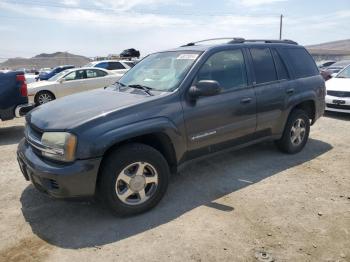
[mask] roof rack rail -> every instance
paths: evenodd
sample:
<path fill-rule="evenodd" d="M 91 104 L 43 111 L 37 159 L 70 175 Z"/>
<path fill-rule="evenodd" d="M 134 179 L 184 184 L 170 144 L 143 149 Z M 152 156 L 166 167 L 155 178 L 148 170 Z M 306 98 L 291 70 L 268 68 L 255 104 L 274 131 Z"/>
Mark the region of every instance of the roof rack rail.
<path fill-rule="evenodd" d="M 280 43 L 289 44 L 298 45 L 298 43 L 294 41 L 286 39 L 280 40 L 263 39 L 248 39 L 244 41 L 247 42 L 255 42 L 272 43 Z"/>
<path fill-rule="evenodd" d="M 186 44 L 180 47 L 193 46 L 199 43 L 212 41 L 221 40 L 231 40 L 228 42 L 236 41 L 237 44 L 238 42 L 242 43 L 246 40 L 243 38 L 236 38 L 228 37 L 225 37 L 221 38 L 214 38 L 202 40 L 194 42 L 191 42 Z"/>
<path fill-rule="evenodd" d="M 250 42 L 254 42 L 273 43 L 280 43 L 289 44 L 298 45 L 298 43 L 294 41 L 286 39 L 282 40 L 261 39 L 247 39 L 236 37 L 227 37 L 223 38 L 214 38 L 202 40 L 194 42 L 191 42 L 180 47 L 193 46 L 197 45 L 196 44 L 210 41 L 221 40 L 230 40 L 226 43 L 229 44 L 234 44 Z"/>

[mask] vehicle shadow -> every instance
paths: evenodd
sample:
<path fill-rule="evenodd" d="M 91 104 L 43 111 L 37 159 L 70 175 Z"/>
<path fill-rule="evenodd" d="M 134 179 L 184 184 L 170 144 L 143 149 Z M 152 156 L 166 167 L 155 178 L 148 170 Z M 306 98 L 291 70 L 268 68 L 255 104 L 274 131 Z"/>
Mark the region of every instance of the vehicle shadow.
<path fill-rule="evenodd" d="M 5 145 L 17 144 L 24 136 L 24 126 L 22 125 L 20 126 L 2 127 L 0 129 L 0 146 Z"/>
<path fill-rule="evenodd" d="M 178 174 L 172 177 L 167 194 L 157 207 L 146 213 L 136 216 L 124 218 L 114 217 L 106 210 L 92 202 L 76 202 L 55 200 L 38 192 L 30 185 L 24 190 L 20 199 L 24 217 L 31 227 L 33 232 L 42 239 L 53 245 L 69 249 L 99 246 L 121 240 L 143 232 L 169 222 L 197 207 L 204 205 L 222 212 L 234 212 L 234 207 L 220 204 L 214 201 L 219 198 L 265 179 L 287 169 L 307 162 L 333 149 L 331 145 L 318 140 L 310 139 L 304 150 L 298 154 L 294 155 L 283 154 L 276 150 L 272 143 L 260 144 L 236 151 L 230 151 L 216 155 L 206 159 L 193 162 L 187 166 Z"/>
<path fill-rule="evenodd" d="M 337 119 L 338 120 L 350 121 L 350 115 L 349 113 L 333 112 L 329 111 L 324 113 L 324 117 Z"/>

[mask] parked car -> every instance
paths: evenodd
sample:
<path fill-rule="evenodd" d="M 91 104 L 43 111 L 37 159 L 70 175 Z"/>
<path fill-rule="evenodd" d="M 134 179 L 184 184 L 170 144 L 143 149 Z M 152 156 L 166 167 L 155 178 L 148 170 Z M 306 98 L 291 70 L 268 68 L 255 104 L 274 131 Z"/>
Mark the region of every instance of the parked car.
<path fill-rule="evenodd" d="M 329 111 L 341 112 L 346 113 L 350 113 L 350 65 L 349 65 L 335 76 L 335 77 L 328 81 L 326 83 L 327 94 L 326 99 L 326 110 Z"/>
<path fill-rule="evenodd" d="M 38 81 L 36 79 L 37 77 L 38 76 L 32 73 L 26 73 L 25 76 L 27 85 L 28 84 Z"/>
<path fill-rule="evenodd" d="M 330 60 L 328 61 L 322 61 L 317 64 L 317 65 L 319 69 L 323 69 L 327 68 L 335 63 L 336 63 L 336 61 Z"/>
<path fill-rule="evenodd" d="M 131 68 L 136 64 L 132 61 L 116 60 L 104 60 L 100 61 L 97 61 L 91 62 L 88 64 L 84 66 L 87 67 L 93 67 L 102 68 L 107 70 L 112 71 L 119 74 L 123 74 L 127 72 L 130 68 Z"/>
<path fill-rule="evenodd" d="M 72 69 L 68 69 L 58 74 L 51 78 L 47 81 L 42 81 L 34 83 L 28 85 L 28 94 L 29 96 L 37 106 L 51 101 L 57 98 L 69 95 L 75 93 L 81 92 L 94 89 L 101 88 L 108 86 L 116 82 L 122 75 L 112 73 L 100 68 L 74 68 Z"/>
<path fill-rule="evenodd" d="M 43 73 L 44 72 L 48 73 L 53 69 L 48 67 L 46 68 L 41 68 L 39 71 L 39 73 Z"/>
<path fill-rule="evenodd" d="M 314 61 L 305 48 L 292 41 L 230 39 L 226 44 L 212 45 L 192 43 L 182 47 L 148 55 L 111 87 L 70 96 L 36 108 L 26 118 L 25 138 L 18 145 L 18 157 L 20 166 L 25 178 L 32 181 L 36 188 L 57 198 L 97 196 L 117 215 L 130 215 L 146 211 L 156 205 L 166 192 L 170 173 L 175 173 L 180 165 L 191 159 L 227 148 L 241 147 L 264 141 L 274 141 L 283 152 L 294 154 L 300 152 L 307 142 L 311 125 L 323 114 L 325 106 L 325 84 Z"/>
<path fill-rule="evenodd" d="M 24 72 L 14 71 L 9 72 L 5 73 L 0 72 L 0 120 L 4 121 L 6 120 L 10 120 L 16 117 L 20 117 L 24 115 L 32 109 L 33 109 L 33 105 L 28 103 L 26 78 L 25 80 Z"/>
<path fill-rule="evenodd" d="M 37 76 L 37 80 L 43 81 L 41 80 L 47 80 L 59 73 L 67 69 L 75 68 L 75 66 L 71 65 L 62 65 L 64 66 L 60 66 L 56 67 L 49 72 L 47 73 L 46 71 L 40 72 L 38 78 Z"/>
<path fill-rule="evenodd" d="M 338 73 L 347 66 L 350 65 L 350 60 L 344 60 L 337 62 L 325 69 L 332 75 L 332 77 L 336 76 L 337 72 Z"/>
<path fill-rule="evenodd" d="M 133 48 L 132 48 L 124 50 L 120 53 L 120 57 L 125 58 L 130 58 L 128 59 L 136 58 L 140 58 L 140 52 L 137 50 Z"/>

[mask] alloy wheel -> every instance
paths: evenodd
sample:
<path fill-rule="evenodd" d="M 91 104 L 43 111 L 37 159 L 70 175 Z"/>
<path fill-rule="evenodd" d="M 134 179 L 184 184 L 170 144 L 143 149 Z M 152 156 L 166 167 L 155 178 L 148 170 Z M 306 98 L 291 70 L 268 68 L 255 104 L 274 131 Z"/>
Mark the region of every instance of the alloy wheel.
<path fill-rule="evenodd" d="M 306 125 L 304 120 L 300 118 L 298 118 L 293 124 L 291 129 L 290 136 L 291 141 L 294 146 L 296 146 L 300 145 L 303 141 L 305 137 L 306 131 Z"/>
<path fill-rule="evenodd" d="M 39 95 L 38 100 L 39 104 L 42 104 L 52 101 L 52 96 L 50 94 L 46 93 L 43 93 Z"/>
<path fill-rule="evenodd" d="M 129 165 L 122 170 L 117 177 L 115 188 L 116 193 L 118 198 L 125 204 L 130 205 L 137 205 L 141 204 L 145 202 L 153 196 L 158 186 L 158 174 L 155 168 L 150 164 L 146 162 L 136 162 Z"/>

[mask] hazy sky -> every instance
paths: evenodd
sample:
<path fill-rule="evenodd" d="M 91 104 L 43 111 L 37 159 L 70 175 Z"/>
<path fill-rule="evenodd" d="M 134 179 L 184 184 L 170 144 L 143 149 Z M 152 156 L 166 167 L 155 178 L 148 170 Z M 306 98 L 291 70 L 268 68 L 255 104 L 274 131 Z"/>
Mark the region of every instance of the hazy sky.
<path fill-rule="evenodd" d="M 192 0 L 185 1 L 177 0 L 46 0 L 0 0 L 0 58 L 13 57 L 29 57 L 44 52 L 66 51 L 87 56 L 105 55 L 113 53 L 119 53 L 124 49 L 132 47 L 139 49 L 143 55 L 147 53 L 178 46 L 185 43 L 206 38 L 232 36 L 250 38 L 270 38 L 277 39 L 279 34 L 279 17 L 281 13 L 285 16 L 283 38 L 295 40 L 302 44 L 310 44 L 350 38 L 350 0 L 320 0 L 316 1 L 298 0 Z"/>

